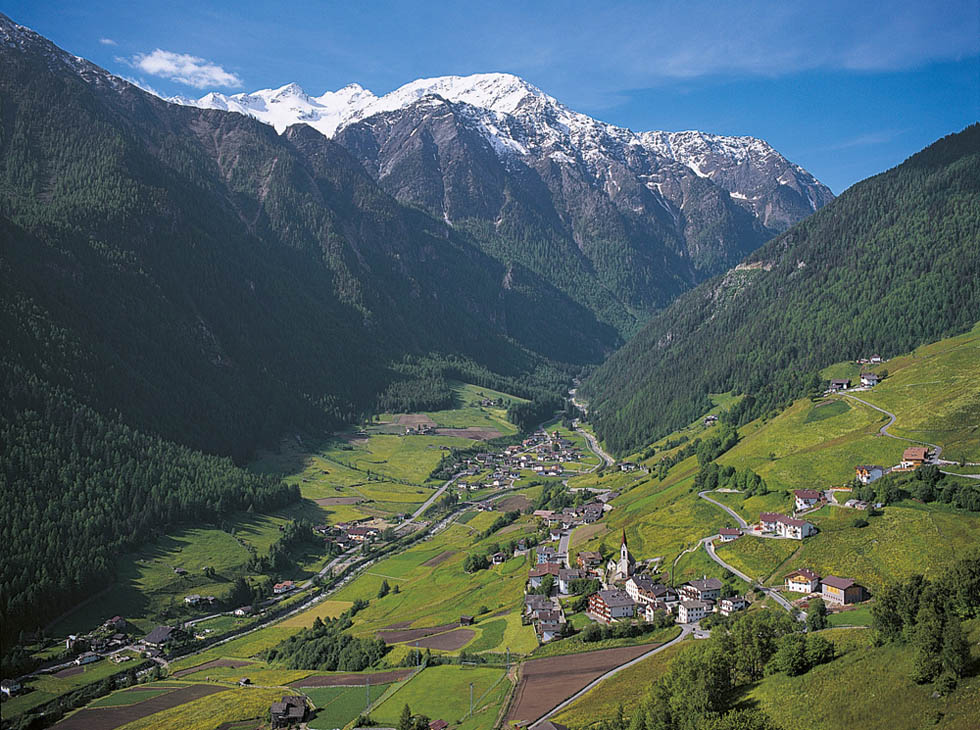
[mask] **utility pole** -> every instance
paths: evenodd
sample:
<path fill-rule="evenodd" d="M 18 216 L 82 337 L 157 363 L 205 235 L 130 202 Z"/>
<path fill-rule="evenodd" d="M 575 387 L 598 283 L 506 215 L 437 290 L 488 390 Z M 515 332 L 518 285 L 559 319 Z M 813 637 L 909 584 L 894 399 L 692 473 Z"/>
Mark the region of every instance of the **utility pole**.
<path fill-rule="evenodd" d="M 469 713 L 471 717 L 473 713 L 473 684 L 471 681 L 469 685 L 470 695 L 470 709 Z"/>
<path fill-rule="evenodd" d="M 366 677 L 366 699 L 365 712 L 366 714 L 371 704 L 370 699 L 370 677 L 368 674 Z"/>

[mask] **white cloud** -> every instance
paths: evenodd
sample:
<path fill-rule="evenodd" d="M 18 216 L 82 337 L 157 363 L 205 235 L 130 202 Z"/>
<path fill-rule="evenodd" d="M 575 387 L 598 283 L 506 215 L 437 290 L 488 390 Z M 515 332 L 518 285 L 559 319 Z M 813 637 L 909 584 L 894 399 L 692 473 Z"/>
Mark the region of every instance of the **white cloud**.
<path fill-rule="evenodd" d="M 139 54 L 126 61 L 129 65 L 146 73 L 200 89 L 214 87 L 242 87 L 242 79 L 218 65 L 204 59 L 190 55 L 157 49 L 148 54 Z"/>
<path fill-rule="evenodd" d="M 114 46 L 118 45 L 116 41 L 110 38 L 103 37 L 99 39 L 99 44 L 110 46 Z"/>

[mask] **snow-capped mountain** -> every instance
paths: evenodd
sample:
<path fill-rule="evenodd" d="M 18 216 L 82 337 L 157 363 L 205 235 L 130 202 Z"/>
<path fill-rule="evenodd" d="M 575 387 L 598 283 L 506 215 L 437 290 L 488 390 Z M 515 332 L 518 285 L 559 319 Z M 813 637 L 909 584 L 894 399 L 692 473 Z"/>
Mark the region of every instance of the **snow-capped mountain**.
<path fill-rule="evenodd" d="M 741 205 L 751 210 L 767 226 L 779 231 L 830 201 L 834 195 L 803 168 L 786 160 L 767 143 L 756 138 L 723 136 L 694 131 L 673 132 L 653 131 L 637 133 L 573 111 L 554 98 L 517 76 L 495 73 L 418 79 L 380 97 L 356 84 L 313 98 L 296 84 L 230 96 L 212 92 L 199 99 L 172 98 L 175 103 L 244 113 L 275 127 L 281 133 L 292 124 L 305 123 L 330 137 L 375 115 L 400 111 L 426 100 L 433 104 L 450 103 L 467 107 L 469 120 L 502 159 L 544 156 L 560 164 L 583 164 L 594 177 L 608 177 L 610 161 L 636 168 L 645 186 L 667 202 L 674 198 L 663 189 L 668 180 L 647 168 L 646 158 L 652 158 L 658 168 L 676 163 L 722 187 Z M 768 193 L 778 184 L 800 196 L 792 212 L 773 205 Z"/>

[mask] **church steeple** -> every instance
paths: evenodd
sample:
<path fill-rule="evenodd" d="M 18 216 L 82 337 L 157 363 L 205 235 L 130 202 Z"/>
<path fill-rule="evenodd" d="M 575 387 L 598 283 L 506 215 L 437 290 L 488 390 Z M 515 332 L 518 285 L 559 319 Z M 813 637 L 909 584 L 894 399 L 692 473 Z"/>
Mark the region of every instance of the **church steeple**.
<path fill-rule="evenodd" d="M 627 547 L 627 541 L 626 537 L 625 528 L 623 528 L 622 535 L 622 540 L 621 544 L 623 547 Z"/>

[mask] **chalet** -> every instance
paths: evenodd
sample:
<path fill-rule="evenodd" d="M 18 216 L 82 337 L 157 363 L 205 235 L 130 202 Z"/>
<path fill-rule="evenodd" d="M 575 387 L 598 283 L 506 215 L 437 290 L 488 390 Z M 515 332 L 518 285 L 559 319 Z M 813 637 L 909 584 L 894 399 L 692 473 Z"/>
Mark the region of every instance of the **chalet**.
<path fill-rule="evenodd" d="M 685 624 L 698 621 L 708 614 L 712 612 L 713 606 L 710 602 L 696 600 L 687 600 L 679 602 L 678 609 L 677 622 Z"/>
<path fill-rule="evenodd" d="M 862 386 L 869 387 L 875 387 L 880 381 L 880 377 L 876 373 L 870 372 L 865 372 L 860 374 L 860 379 Z"/>
<path fill-rule="evenodd" d="M 449 727 L 449 723 L 446 721 L 441 719 L 437 719 L 429 723 L 429 730 L 445 730 Z"/>
<path fill-rule="evenodd" d="M 305 698 L 301 696 L 284 696 L 280 702 L 272 703 L 270 710 L 271 727 L 275 728 L 286 727 L 304 722 L 307 715 L 307 707 Z"/>
<path fill-rule="evenodd" d="M 295 588 L 294 582 L 290 580 L 287 580 L 282 582 L 274 584 L 273 591 L 274 595 L 279 595 L 287 593 Z"/>
<path fill-rule="evenodd" d="M 881 356 L 876 354 L 877 355 L 872 355 L 869 361 L 872 364 L 879 364 L 883 362 L 883 360 Z"/>
<path fill-rule="evenodd" d="M 0 682 L 0 692 L 5 695 L 11 697 L 21 690 L 22 685 L 18 680 L 12 679 L 5 679 Z"/>
<path fill-rule="evenodd" d="M 844 504 L 845 507 L 850 508 L 861 510 L 867 510 L 870 506 L 868 502 L 856 499 L 848 499 Z"/>
<path fill-rule="evenodd" d="M 236 609 L 233 612 L 236 617 L 245 617 L 251 614 L 251 606 L 244 606 Z"/>
<path fill-rule="evenodd" d="M 90 652 L 85 652 L 79 655 L 73 662 L 77 665 L 83 665 L 95 662 L 101 659 L 101 656 L 95 652 L 89 651 Z"/>
<path fill-rule="evenodd" d="M 504 563 L 507 559 L 506 553 L 500 552 L 495 552 L 491 557 L 491 561 L 493 565 L 499 565 Z"/>
<path fill-rule="evenodd" d="M 820 576 L 815 572 L 807 568 L 804 568 L 793 571 L 785 576 L 787 590 L 800 593 L 812 593 L 818 590 L 820 583 Z"/>
<path fill-rule="evenodd" d="M 624 618 L 632 618 L 636 611 L 636 604 L 632 598 L 623 591 L 616 589 L 610 589 L 597 592 L 589 597 L 588 611 L 599 620 L 607 623 Z"/>
<path fill-rule="evenodd" d="M 827 576 L 822 581 L 822 597 L 826 600 L 841 605 L 858 603 L 864 600 L 864 588 L 851 579 L 837 577 L 835 576 Z"/>
<path fill-rule="evenodd" d="M 581 510 L 583 520 L 587 523 L 592 523 L 600 519 L 602 516 L 604 509 L 603 505 L 600 503 L 589 503 L 591 504 L 584 505 Z"/>
<path fill-rule="evenodd" d="M 542 621 L 535 624 L 535 630 L 541 643 L 546 643 L 554 639 L 559 636 L 563 626 L 560 623 L 552 621 Z"/>
<path fill-rule="evenodd" d="M 848 389 L 851 385 L 851 379 L 832 379 L 830 382 L 830 390 L 835 392 Z"/>
<path fill-rule="evenodd" d="M 561 569 L 559 572 L 559 591 L 563 594 L 567 594 L 571 593 L 571 585 L 572 581 L 579 580 L 585 577 L 583 572 L 579 569 Z"/>
<path fill-rule="evenodd" d="M 904 450 L 903 457 L 899 467 L 905 469 L 914 469 L 926 463 L 929 457 L 930 453 L 928 448 L 923 446 L 909 447 Z"/>
<path fill-rule="evenodd" d="M 742 536 L 741 530 L 737 528 L 726 528 L 728 527 L 719 529 L 719 535 L 722 542 L 730 542 L 735 540 Z"/>
<path fill-rule="evenodd" d="M 714 424 L 718 421 L 718 417 L 716 415 L 710 414 L 703 419 L 703 426 L 710 426 Z"/>
<path fill-rule="evenodd" d="M 553 609 L 555 605 L 552 599 L 548 597 L 535 594 L 525 595 L 525 613 L 532 616 L 541 610 L 548 610 Z"/>
<path fill-rule="evenodd" d="M 536 563 L 539 565 L 549 563 L 558 563 L 558 551 L 553 547 L 545 545 L 546 546 L 539 546 L 536 550 Z"/>
<path fill-rule="evenodd" d="M 795 510 L 800 511 L 808 509 L 823 500 L 824 496 L 823 493 L 817 490 L 803 489 L 805 490 L 794 490 L 795 504 Z"/>
<path fill-rule="evenodd" d="M 183 568 L 178 567 L 173 569 L 174 574 L 181 576 L 185 575 L 187 574 L 187 570 Z"/>
<path fill-rule="evenodd" d="M 537 588 L 541 586 L 546 575 L 550 575 L 557 580 L 559 576 L 561 568 L 557 563 L 543 563 L 535 566 L 529 573 L 529 583 L 533 588 Z"/>
<path fill-rule="evenodd" d="M 159 648 L 178 638 L 181 633 L 179 629 L 169 626 L 158 626 L 140 641 L 145 645 L 156 648 Z"/>
<path fill-rule="evenodd" d="M 620 464 L 620 468 L 622 472 L 632 472 L 636 471 L 638 467 L 635 463 L 629 462 L 624 462 Z"/>
<path fill-rule="evenodd" d="M 718 604 L 718 612 L 724 616 L 728 616 L 737 611 L 746 609 L 749 605 L 747 599 L 743 596 L 723 597 Z"/>
<path fill-rule="evenodd" d="M 184 599 L 185 604 L 191 605 L 195 605 L 199 604 L 202 600 L 202 596 L 198 594 L 190 594 L 192 595 L 185 596 Z"/>
<path fill-rule="evenodd" d="M 595 551 L 583 551 L 578 553 L 576 561 L 579 568 L 585 570 L 592 570 L 600 567 L 603 561 L 600 553 Z"/>
<path fill-rule="evenodd" d="M 777 513 L 760 513 L 760 522 L 764 532 L 773 532 L 782 537 L 801 540 L 815 533 L 816 529 L 814 525 L 806 521 L 788 517 Z"/>
<path fill-rule="evenodd" d="M 866 485 L 874 481 L 883 476 L 884 472 L 883 468 L 881 466 L 871 465 L 859 465 L 855 467 L 857 481 Z"/>
<path fill-rule="evenodd" d="M 549 534 L 550 540 L 555 541 L 560 541 L 562 534 L 562 529 L 558 527 L 550 528 Z"/>
<path fill-rule="evenodd" d="M 552 510 L 546 510 L 536 510 L 531 514 L 535 517 L 547 520 L 549 520 L 553 518 L 556 513 Z"/>
<path fill-rule="evenodd" d="M 686 583 L 680 587 L 679 592 L 683 600 L 681 601 L 698 601 L 700 602 L 717 600 L 720 596 L 722 585 L 722 581 L 716 578 L 710 578 L 704 577 Z"/>

